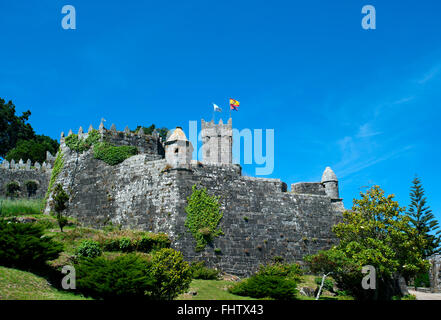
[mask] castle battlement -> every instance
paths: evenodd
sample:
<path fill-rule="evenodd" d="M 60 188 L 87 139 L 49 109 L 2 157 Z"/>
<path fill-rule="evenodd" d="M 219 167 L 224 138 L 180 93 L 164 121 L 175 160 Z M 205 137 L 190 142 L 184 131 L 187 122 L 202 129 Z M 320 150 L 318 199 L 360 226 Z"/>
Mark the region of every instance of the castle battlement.
<path fill-rule="evenodd" d="M 138 149 L 138 153 L 151 155 L 151 160 L 163 159 L 165 154 L 162 138 L 155 129 L 152 135 L 146 135 L 141 127 L 137 132 L 133 132 L 126 126 L 123 131 L 117 131 L 115 124 L 111 125 L 110 129 L 106 129 L 102 120 L 102 122 L 97 130 L 98 131 L 101 136 L 101 141 L 107 142 L 116 146 L 133 146 Z M 80 139 L 86 139 L 92 131 L 96 130 L 90 125 L 87 133 L 83 131 L 83 127 L 80 127 L 77 134 Z M 65 136 L 63 131 L 60 138 L 60 142 L 64 147 L 65 143 Z M 68 133 L 67 137 L 73 134 L 71 128 Z"/>

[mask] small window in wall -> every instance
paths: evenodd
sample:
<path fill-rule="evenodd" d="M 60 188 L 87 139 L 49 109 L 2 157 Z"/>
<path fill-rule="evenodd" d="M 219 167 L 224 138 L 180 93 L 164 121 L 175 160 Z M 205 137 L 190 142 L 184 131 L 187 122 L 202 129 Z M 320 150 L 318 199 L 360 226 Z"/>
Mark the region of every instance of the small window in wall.
<path fill-rule="evenodd" d="M 179 153 L 179 148 L 176 148 L 174 152 L 175 154 Z"/>

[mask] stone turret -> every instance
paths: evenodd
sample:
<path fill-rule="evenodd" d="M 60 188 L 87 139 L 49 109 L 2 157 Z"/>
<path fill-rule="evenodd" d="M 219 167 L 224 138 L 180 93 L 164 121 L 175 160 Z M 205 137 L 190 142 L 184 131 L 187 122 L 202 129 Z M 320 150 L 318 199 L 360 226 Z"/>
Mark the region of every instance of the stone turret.
<path fill-rule="evenodd" d="M 169 137 L 165 143 L 165 156 L 167 163 L 174 168 L 179 167 L 186 167 L 190 165 L 193 151 L 193 147 L 191 143 L 187 138 L 181 127 L 177 127 L 174 131 Z"/>
<path fill-rule="evenodd" d="M 206 122 L 202 119 L 201 122 L 201 133 L 203 145 L 202 144 L 203 162 L 207 163 L 232 164 L 232 120 L 231 117 L 225 125 L 221 119 L 218 124 L 215 124 L 214 121 Z"/>
<path fill-rule="evenodd" d="M 324 184 L 326 194 L 332 199 L 335 200 L 340 199 L 339 197 L 338 180 L 336 175 L 330 167 L 326 167 L 325 171 L 324 171 L 322 176 L 321 183 Z"/>

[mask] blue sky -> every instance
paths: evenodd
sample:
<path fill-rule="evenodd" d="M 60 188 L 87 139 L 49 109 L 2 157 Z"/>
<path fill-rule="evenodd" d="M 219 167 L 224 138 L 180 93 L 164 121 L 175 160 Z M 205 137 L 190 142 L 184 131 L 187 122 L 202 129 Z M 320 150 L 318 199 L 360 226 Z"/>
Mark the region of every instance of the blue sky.
<path fill-rule="evenodd" d="M 441 2 L 424 0 L 256 1 L 93 1 L 19 0 L 0 3 L 0 37 L 3 45 L 0 51 L 0 97 L 15 102 L 18 111 L 31 110 L 30 122 L 37 132 L 58 139 L 61 131 L 85 129 L 91 124 L 97 127 L 102 116 L 121 130 L 127 125 L 131 128 L 152 123 L 170 128 L 180 125 L 188 132 L 188 120 L 212 119 L 212 101 L 226 110 L 229 96 L 241 101 L 240 112 L 234 113 L 233 124 L 238 129 L 275 129 L 275 169 L 270 177 L 279 178 L 289 184 L 300 181 L 319 181 L 325 166 L 331 166 L 340 179 L 341 194 L 347 208 L 365 186 L 378 184 L 388 193 L 394 193 L 402 206 L 408 205 L 409 188 L 416 173 L 421 177 L 431 208 L 441 221 L 440 176 L 441 62 Z M 61 29 L 61 9 L 65 4 L 75 5 L 77 30 Z M 377 12 L 376 30 L 363 30 L 361 8 L 368 4 L 374 5 Z M 244 173 L 254 175 L 254 165 L 244 165 Z"/>

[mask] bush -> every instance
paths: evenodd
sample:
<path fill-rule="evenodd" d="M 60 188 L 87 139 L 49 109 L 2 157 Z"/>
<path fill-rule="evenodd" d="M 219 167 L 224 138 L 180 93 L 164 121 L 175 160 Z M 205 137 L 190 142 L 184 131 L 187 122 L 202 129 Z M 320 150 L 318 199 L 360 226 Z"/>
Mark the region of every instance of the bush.
<path fill-rule="evenodd" d="M 94 145 L 94 158 L 102 160 L 108 164 L 113 166 L 118 164 L 130 157 L 137 154 L 137 148 L 133 146 L 114 146 L 106 142 L 101 142 Z"/>
<path fill-rule="evenodd" d="M 94 298 L 101 299 L 140 297 L 149 298 L 148 292 L 153 291 L 153 279 L 150 271 L 151 262 L 144 256 L 133 253 L 120 255 L 111 259 L 102 257 L 88 258 L 82 258 L 75 266 L 77 283 L 77 289 L 83 294 Z"/>
<path fill-rule="evenodd" d="M 127 252 L 134 251 L 135 247 L 135 243 L 129 238 L 123 237 L 119 239 L 119 249 L 124 252 Z"/>
<path fill-rule="evenodd" d="M 291 279 L 286 279 L 282 277 L 271 275 L 255 275 L 240 282 L 229 289 L 232 294 L 257 298 L 271 298 L 279 300 L 291 300 L 295 299 L 298 291 L 296 288 L 297 282 Z"/>
<path fill-rule="evenodd" d="M 158 250 L 164 248 L 169 248 L 171 243 L 171 242 L 167 235 L 165 234 L 150 234 L 146 236 L 143 236 L 137 243 L 137 251 L 139 251 L 147 253 L 153 250 Z"/>
<path fill-rule="evenodd" d="M 303 272 L 299 264 L 293 263 L 294 264 L 281 263 L 275 262 L 277 263 L 273 263 L 266 265 L 261 265 L 256 273 L 259 275 L 265 275 L 276 276 L 280 277 L 289 278 L 296 281 L 300 281 L 303 274 Z"/>
<path fill-rule="evenodd" d="M 290 264 L 275 263 L 265 266 L 260 266 L 259 270 L 254 275 L 249 278 L 244 280 L 229 288 L 230 292 L 237 295 L 253 297 L 254 298 L 271 298 L 279 300 L 291 300 L 295 299 L 298 292 L 297 285 L 300 280 L 303 273 L 299 265 L 297 264 Z"/>
<path fill-rule="evenodd" d="M 80 139 L 77 134 L 72 134 L 65 138 L 65 142 L 68 147 L 72 150 L 77 152 L 80 153 L 87 150 L 93 145 L 99 142 L 101 136 L 97 130 L 93 130 L 87 135 L 89 136 L 85 139 Z"/>
<path fill-rule="evenodd" d="M 329 292 L 333 292 L 334 285 L 334 281 L 332 279 L 326 278 L 325 279 L 323 285 L 323 289 L 329 291 Z M 322 280 L 322 278 L 320 277 L 316 277 L 315 279 L 315 283 L 320 287 Z"/>
<path fill-rule="evenodd" d="M 126 252 L 137 251 L 147 253 L 151 252 L 153 250 L 157 250 L 170 247 L 171 242 L 166 234 L 157 234 L 151 233 L 144 235 L 138 239 L 133 239 L 126 237 L 119 237 L 102 240 L 102 245 L 105 251 L 121 251 Z"/>
<path fill-rule="evenodd" d="M 15 223 L 11 222 L 0 221 L 0 265 L 8 267 L 19 268 L 27 270 L 36 269 L 45 266 L 45 261 L 56 259 L 63 248 L 61 244 L 54 241 L 49 237 L 44 236 L 44 231 L 43 227 L 39 225 Z"/>
<path fill-rule="evenodd" d="M 430 281 L 429 274 L 427 273 L 419 273 L 421 274 L 417 274 L 414 280 L 414 286 L 417 287 L 430 287 Z"/>
<path fill-rule="evenodd" d="M 25 182 L 26 189 L 27 191 L 28 197 L 31 197 L 35 195 L 38 188 L 38 184 L 37 182 L 32 180 L 29 180 Z"/>
<path fill-rule="evenodd" d="M 199 262 L 193 262 L 190 266 L 193 279 L 212 280 L 218 280 L 219 278 L 219 270 L 206 267 L 205 265 L 205 261 L 201 261 Z"/>
<path fill-rule="evenodd" d="M 81 243 L 81 245 L 77 248 L 77 252 L 76 252 L 79 257 L 83 257 L 94 258 L 100 256 L 102 253 L 101 247 L 100 247 L 99 243 L 92 240 L 86 240 Z"/>
<path fill-rule="evenodd" d="M 152 297 L 155 299 L 160 299 L 171 300 L 188 289 L 191 281 L 192 281 L 192 275 L 189 264 L 183 259 L 182 253 L 169 248 L 165 248 L 155 252 L 152 259 L 151 273 L 154 280 L 154 286 L 151 292 Z"/>
<path fill-rule="evenodd" d="M 19 183 L 15 181 L 12 181 L 6 184 L 6 196 L 9 197 L 13 198 L 18 196 L 21 190 Z"/>

